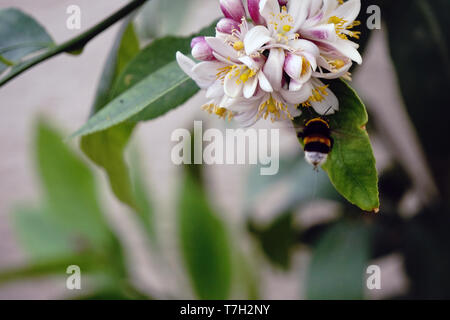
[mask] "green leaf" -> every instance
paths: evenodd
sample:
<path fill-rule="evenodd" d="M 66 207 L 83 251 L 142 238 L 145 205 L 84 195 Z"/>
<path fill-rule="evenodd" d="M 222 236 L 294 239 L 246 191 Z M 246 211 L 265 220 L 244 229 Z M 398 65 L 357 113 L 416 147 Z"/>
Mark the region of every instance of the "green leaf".
<path fill-rule="evenodd" d="M 349 222 L 344 222 L 333 227 L 320 239 L 317 245 L 313 250 L 312 260 L 310 264 L 307 279 L 307 299 L 363 299 L 364 272 L 365 272 L 370 255 L 370 233 L 367 227 L 363 225 Z"/>
<path fill-rule="evenodd" d="M 111 76 L 119 73 L 114 71 L 116 58 L 109 58 L 104 70 L 102 83 L 99 87 L 99 92 L 93 109 L 94 113 L 105 107 L 108 102 L 129 89 L 155 71 L 173 61 L 178 50 L 187 54 L 190 50 L 190 37 L 186 38 L 167 37 L 155 41 L 142 50 L 130 61 L 117 77 Z M 98 165 L 106 170 L 114 193 L 119 200 L 138 210 L 128 168 L 124 158 L 124 150 L 134 129 L 135 123 L 121 123 L 106 130 L 83 136 L 81 140 L 81 146 L 86 155 Z M 123 44 L 114 46 L 111 55 L 114 57 L 118 56 L 113 52 L 122 51 L 120 48 L 131 41 L 123 39 L 115 42 Z M 212 31 L 211 25 L 199 33 L 206 34 Z M 123 61 L 128 60 L 119 54 Z M 127 37 L 126 31 L 123 37 Z M 130 53 L 125 57 L 131 57 Z"/>
<path fill-rule="evenodd" d="M 296 236 L 298 232 L 293 225 L 293 216 L 292 211 L 278 215 L 270 225 L 262 230 L 256 230 L 256 233 L 260 241 L 263 251 L 268 259 L 275 265 L 285 270 L 288 270 L 290 266 L 291 253 L 296 240 Z"/>
<path fill-rule="evenodd" d="M 184 102 L 197 92 L 198 88 L 192 80 L 180 70 L 176 60 L 151 74 L 143 80 L 113 100 L 105 107 L 88 120 L 86 124 L 73 134 L 72 137 L 81 136 L 104 130 L 121 123 L 127 120 L 141 112 L 147 108 L 147 120 L 160 116 Z"/>
<path fill-rule="evenodd" d="M 3 9 L 0 9 L 0 55 L 3 59 L 0 62 L 0 74 L 9 66 L 7 65 L 11 63 L 15 64 L 19 64 L 20 60 L 33 53 L 54 45 L 52 38 L 40 24 L 30 16 L 15 8 L 7 8 Z M 10 63 L 5 63 L 5 62 L 9 61 Z"/>
<path fill-rule="evenodd" d="M 368 118 L 366 110 L 364 105 L 353 89 L 345 82 L 341 80 L 338 80 L 329 82 L 330 88 L 339 99 L 340 110 L 331 116 L 326 116 L 329 118 L 334 144 L 327 161 L 322 167 L 327 172 L 330 179 L 336 190 L 350 202 L 355 205 L 366 211 L 377 211 L 379 207 L 378 181 L 378 177 L 375 165 L 375 160 L 368 135 L 365 128 Z M 305 111 L 299 121 L 303 123 L 307 116 Z"/>
<path fill-rule="evenodd" d="M 88 245 L 92 245 L 97 248 L 102 247 L 111 240 L 111 232 L 100 207 L 94 177 L 89 169 L 70 149 L 63 141 L 61 136 L 43 122 L 39 121 L 36 142 L 36 157 L 38 169 L 42 184 L 49 214 L 63 231 L 67 232 L 78 233 L 90 242 Z"/>
<path fill-rule="evenodd" d="M 180 38 L 169 37 L 152 43 L 148 49 L 143 51 L 129 64 L 130 72 L 125 70 L 118 81 L 118 86 L 115 92 L 121 93 L 88 121 L 84 126 L 74 133 L 72 137 L 81 136 L 104 130 L 127 120 L 138 121 L 154 119 L 179 106 L 195 94 L 199 89 L 196 85 L 179 67 L 175 59 L 176 50 L 186 53 L 192 37 Z M 211 25 L 196 35 L 208 34 L 211 30 Z M 122 89 L 125 86 L 128 90 L 123 93 Z M 137 66 L 147 66 L 142 69 Z"/>
<path fill-rule="evenodd" d="M 95 260 L 90 252 L 77 255 L 67 255 L 62 257 L 51 259 L 47 259 L 33 263 L 27 266 L 17 268 L 17 267 L 0 271 L 0 284 L 2 284 L 17 280 L 22 280 L 39 277 L 53 275 L 67 276 L 66 270 L 69 265 L 78 265 L 83 272 L 88 272 L 96 269 L 97 267 Z"/>
<path fill-rule="evenodd" d="M 225 225 L 212 211 L 208 202 L 205 194 L 198 180 L 196 180 L 190 171 L 186 170 L 184 182 L 182 188 L 181 197 L 178 209 L 178 215 L 179 241 L 185 265 L 190 276 L 193 288 L 196 294 L 199 299 L 227 299 L 230 295 L 232 272 L 232 262 L 230 241 Z"/>
<path fill-rule="evenodd" d="M 155 243 L 157 239 L 156 236 L 155 218 L 154 209 L 151 201 L 150 192 L 148 191 L 146 183 L 144 179 L 145 175 L 141 167 L 139 156 L 136 150 L 132 150 L 134 151 L 131 156 L 131 173 L 133 184 L 134 190 L 137 209 L 136 212 L 142 223 L 152 243 Z"/>
<path fill-rule="evenodd" d="M 77 249 L 67 232 L 59 227 L 47 214 L 46 210 L 39 210 L 27 208 L 21 208 L 14 211 L 12 217 L 14 221 L 14 226 L 20 243 L 24 249 L 30 256 L 33 261 L 40 260 L 44 261 L 63 256 Z"/>
<path fill-rule="evenodd" d="M 134 26 L 131 20 L 127 19 L 121 26 L 116 38 L 105 63 L 97 90 L 92 110 L 94 114 L 106 105 L 106 103 L 110 101 L 112 94 L 111 89 L 116 81 L 121 72 L 125 69 L 126 65 L 139 53 L 140 48 L 139 41 L 135 32 Z"/>
<path fill-rule="evenodd" d="M 106 170 L 112 190 L 118 199 L 133 208 L 137 207 L 136 206 L 132 188 L 132 184 L 124 156 L 124 150 L 135 126 L 131 124 L 122 124 L 104 131 L 85 136 L 81 140 L 81 148 L 86 155 L 95 163 Z M 103 108 L 113 97 L 112 89 L 120 73 L 124 70 L 126 66 L 139 51 L 139 42 L 135 33 L 132 21 L 129 19 L 123 23 L 118 34 L 105 64 L 96 96 L 92 109 L 94 114 Z"/>

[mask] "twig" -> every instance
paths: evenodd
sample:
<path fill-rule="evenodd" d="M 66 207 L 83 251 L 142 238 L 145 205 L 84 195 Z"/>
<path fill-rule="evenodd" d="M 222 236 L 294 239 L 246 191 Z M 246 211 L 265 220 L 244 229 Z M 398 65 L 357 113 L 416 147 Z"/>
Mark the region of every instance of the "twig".
<path fill-rule="evenodd" d="M 92 39 L 118 21 L 145 3 L 148 0 L 134 0 L 93 27 L 72 39 L 69 40 L 61 44 L 50 48 L 45 52 L 21 63 L 13 66 L 9 73 L 4 78 L 0 79 L 0 86 L 5 84 L 23 72 L 36 65 L 52 57 L 65 52 L 74 52 L 80 50 Z"/>

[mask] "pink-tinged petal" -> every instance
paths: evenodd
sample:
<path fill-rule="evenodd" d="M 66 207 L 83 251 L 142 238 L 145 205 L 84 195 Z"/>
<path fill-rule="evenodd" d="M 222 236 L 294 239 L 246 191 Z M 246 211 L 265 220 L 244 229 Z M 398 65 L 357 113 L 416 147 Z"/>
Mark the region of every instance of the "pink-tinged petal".
<path fill-rule="evenodd" d="M 298 79 L 300 78 L 302 71 L 302 66 L 303 64 L 302 57 L 297 55 L 288 53 L 286 56 L 284 63 L 284 70 L 291 78 L 299 80 Z"/>
<path fill-rule="evenodd" d="M 244 84 L 243 93 L 245 98 L 249 99 L 250 98 L 253 96 L 256 90 L 258 83 L 258 78 L 255 76 L 254 76 L 250 78 Z"/>
<path fill-rule="evenodd" d="M 341 18 L 347 22 L 344 25 L 344 27 L 348 25 L 354 21 L 358 15 L 360 11 L 361 7 L 361 3 L 360 0 L 348 0 L 341 5 L 335 9 L 331 15 L 334 16 Z"/>
<path fill-rule="evenodd" d="M 306 29 L 303 29 L 300 31 L 302 36 L 313 40 L 317 40 L 324 41 L 324 40 L 331 41 L 335 41 L 337 37 L 336 34 L 335 25 L 333 24 L 326 24 L 324 25 L 320 25 Z"/>
<path fill-rule="evenodd" d="M 255 26 L 255 27 L 249 30 L 244 39 L 244 45 L 247 56 L 254 52 L 258 49 L 260 48 L 266 43 L 270 42 L 272 39 L 270 36 L 270 32 L 266 27 L 262 26 Z"/>
<path fill-rule="evenodd" d="M 212 49 L 216 53 L 225 58 L 237 62 L 238 56 L 238 55 L 237 51 L 233 49 L 230 45 L 227 44 L 222 40 L 218 38 L 214 37 L 205 37 L 205 39 L 208 44 Z"/>
<path fill-rule="evenodd" d="M 285 57 L 284 50 L 275 48 L 270 50 L 269 56 L 264 67 L 263 71 L 265 75 L 274 89 L 277 90 L 282 87 L 282 83 L 283 69 Z"/>
<path fill-rule="evenodd" d="M 256 25 L 260 25 L 265 24 L 265 20 L 261 15 L 259 9 L 260 0 L 247 0 L 248 11 L 251 18 Z"/>
<path fill-rule="evenodd" d="M 258 79 L 260 88 L 264 91 L 267 92 L 273 92 L 273 89 L 269 81 L 263 72 L 259 72 L 258 75 Z"/>
<path fill-rule="evenodd" d="M 191 52 L 193 57 L 198 60 L 205 61 L 211 61 L 215 60 L 212 49 L 210 47 L 206 42 L 204 37 L 194 37 L 191 42 L 192 52 Z"/>
<path fill-rule="evenodd" d="M 261 0 L 259 4 L 259 11 L 262 17 L 267 21 L 273 20 L 272 19 L 272 14 L 276 14 L 280 13 L 280 8 L 279 4 L 277 0 Z"/>
<path fill-rule="evenodd" d="M 284 89 L 280 90 L 280 93 L 283 98 L 287 103 L 295 105 L 298 105 L 306 101 L 311 96 L 312 90 L 311 85 L 308 83 L 302 86 L 300 90 L 295 91 L 285 90 Z"/>
<path fill-rule="evenodd" d="M 225 17 L 228 18 L 232 19 L 238 22 L 239 22 L 243 19 L 241 18 L 246 16 L 244 5 L 243 6 L 242 0 L 220 0 L 220 7 Z"/>
<path fill-rule="evenodd" d="M 205 37 L 203 36 L 197 36 L 199 37 L 194 37 L 191 41 L 191 48 L 192 48 L 197 44 L 203 42 L 205 42 Z"/>
<path fill-rule="evenodd" d="M 320 51 L 316 44 L 308 40 L 302 39 L 297 39 L 289 42 L 289 46 L 290 46 L 298 51 L 300 51 L 303 53 L 307 52 L 316 57 L 320 56 Z"/>
<path fill-rule="evenodd" d="M 239 30 L 239 22 L 229 18 L 223 18 L 221 19 L 220 19 L 216 26 L 216 30 L 223 33 L 230 34 L 234 31 L 232 30 Z"/>

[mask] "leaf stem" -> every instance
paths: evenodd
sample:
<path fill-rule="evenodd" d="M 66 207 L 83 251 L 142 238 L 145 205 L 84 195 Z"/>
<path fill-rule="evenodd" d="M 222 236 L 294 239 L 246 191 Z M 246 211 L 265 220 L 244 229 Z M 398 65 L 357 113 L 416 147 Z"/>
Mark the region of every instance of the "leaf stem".
<path fill-rule="evenodd" d="M 148 0 L 134 0 L 96 25 L 79 35 L 59 45 L 50 48 L 45 52 L 39 55 L 12 67 L 9 73 L 4 78 L 0 80 L 0 86 L 2 86 L 23 72 L 40 63 L 48 59 L 61 53 L 67 52 L 68 53 L 80 50 L 92 39 L 118 21 L 145 3 Z"/>

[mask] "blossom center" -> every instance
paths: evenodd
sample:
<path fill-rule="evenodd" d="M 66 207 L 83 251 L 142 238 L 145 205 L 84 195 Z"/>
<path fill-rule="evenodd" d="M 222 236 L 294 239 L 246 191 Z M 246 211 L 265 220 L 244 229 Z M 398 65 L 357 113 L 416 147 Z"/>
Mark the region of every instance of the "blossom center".
<path fill-rule="evenodd" d="M 235 65 L 231 67 L 231 70 L 228 75 L 230 78 L 234 77 L 238 78 L 236 80 L 236 84 L 245 83 L 251 78 L 255 76 L 256 72 L 252 69 L 249 68 L 245 65 Z"/>
<path fill-rule="evenodd" d="M 320 86 L 316 87 L 312 90 L 312 94 L 308 99 L 306 102 L 302 103 L 302 106 L 306 107 L 310 107 L 311 106 L 311 102 L 320 102 L 326 99 L 325 98 L 327 95 L 328 97 L 328 92 L 326 90 L 328 87 L 328 85 L 323 85 L 325 86 Z"/>
<path fill-rule="evenodd" d="M 268 99 L 260 105 L 258 111 L 257 118 L 263 117 L 265 120 L 269 117 L 272 122 L 281 118 L 284 119 L 289 118 L 287 119 L 293 120 L 293 118 L 289 112 L 286 105 L 274 99 L 271 94 Z"/>
<path fill-rule="evenodd" d="M 359 39 L 361 32 L 357 31 L 351 31 L 352 28 L 361 24 L 360 21 L 356 21 L 356 20 L 351 23 L 347 25 L 347 21 L 341 18 L 336 16 L 331 16 L 333 17 L 330 17 L 328 22 L 334 24 L 335 26 L 336 33 L 341 39 L 348 40 L 348 37 L 352 37 L 358 39 Z"/>
<path fill-rule="evenodd" d="M 217 115 L 220 118 L 226 118 L 230 121 L 233 117 L 233 113 L 229 110 L 223 107 L 218 106 L 213 103 L 210 104 L 204 105 L 203 108 L 206 111 L 211 114 L 213 113 Z"/>
<path fill-rule="evenodd" d="M 276 34 L 277 42 L 283 42 L 287 44 L 291 37 L 285 35 L 293 29 L 294 20 L 292 16 L 287 12 L 286 6 L 283 6 L 280 13 L 270 13 L 272 18 L 269 22 Z"/>

